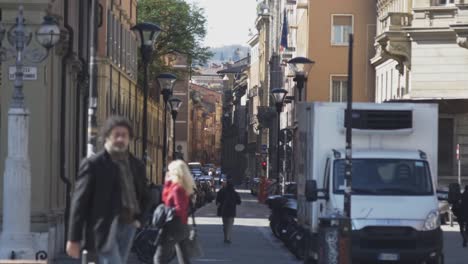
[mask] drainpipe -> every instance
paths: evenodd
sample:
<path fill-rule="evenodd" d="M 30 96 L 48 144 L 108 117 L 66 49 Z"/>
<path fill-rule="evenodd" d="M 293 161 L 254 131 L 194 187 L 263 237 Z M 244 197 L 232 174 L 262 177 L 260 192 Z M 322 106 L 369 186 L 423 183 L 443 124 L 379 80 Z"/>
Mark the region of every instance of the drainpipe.
<path fill-rule="evenodd" d="M 67 51 L 65 55 L 62 59 L 62 66 L 61 89 L 61 102 L 60 107 L 61 111 L 60 118 L 60 160 L 60 178 L 66 186 L 66 196 L 65 219 L 65 241 L 66 241 L 68 229 L 69 210 L 71 197 L 70 198 L 71 186 L 71 181 L 66 177 L 65 160 L 66 149 L 65 146 L 65 132 L 66 128 L 65 124 L 66 120 L 66 78 L 67 60 L 71 57 L 73 50 L 73 46 L 74 32 L 72 27 L 68 24 L 69 12 L 68 13 L 69 5 L 69 0 L 64 0 L 64 26 L 67 30 L 69 35 L 69 43 Z"/>
<path fill-rule="evenodd" d="M 97 80 L 98 68 L 97 62 L 96 60 L 98 44 L 98 16 L 97 12 L 98 8 L 98 0 L 91 0 L 90 15 L 91 16 L 90 21 L 89 34 L 90 38 L 89 41 L 90 49 L 89 73 L 90 77 L 89 94 L 88 117 L 87 154 L 88 158 L 96 153 L 97 143 L 97 110 L 98 90 L 97 86 L 98 84 Z"/>

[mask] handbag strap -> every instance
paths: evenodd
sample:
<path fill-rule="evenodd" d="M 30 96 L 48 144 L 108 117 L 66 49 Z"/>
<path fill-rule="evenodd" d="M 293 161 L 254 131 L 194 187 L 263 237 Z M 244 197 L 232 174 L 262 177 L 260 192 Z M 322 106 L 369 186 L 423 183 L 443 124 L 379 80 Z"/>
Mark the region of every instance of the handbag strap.
<path fill-rule="evenodd" d="M 192 199 L 189 200 L 190 202 L 189 201 L 190 205 L 190 209 L 192 221 L 192 226 L 195 227 L 196 227 L 195 216 L 195 208 L 193 204 L 193 200 Z"/>

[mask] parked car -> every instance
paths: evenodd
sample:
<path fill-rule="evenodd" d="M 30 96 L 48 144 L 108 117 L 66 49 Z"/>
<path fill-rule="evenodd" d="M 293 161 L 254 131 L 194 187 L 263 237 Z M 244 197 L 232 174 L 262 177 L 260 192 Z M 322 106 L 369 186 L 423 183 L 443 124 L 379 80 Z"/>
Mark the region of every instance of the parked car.
<path fill-rule="evenodd" d="M 197 169 L 192 169 L 191 172 L 194 178 L 195 179 L 196 179 L 203 176 L 203 172 L 201 170 Z"/>
<path fill-rule="evenodd" d="M 199 162 L 189 162 L 188 165 L 189 169 L 191 170 L 195 169 L 202 170 L 202 164 Z"/>

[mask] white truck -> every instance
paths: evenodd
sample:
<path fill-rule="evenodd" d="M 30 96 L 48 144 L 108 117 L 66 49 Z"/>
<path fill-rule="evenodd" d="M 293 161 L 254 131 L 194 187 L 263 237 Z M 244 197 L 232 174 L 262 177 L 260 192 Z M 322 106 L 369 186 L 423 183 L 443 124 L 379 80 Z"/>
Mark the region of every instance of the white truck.
<path fill-rule="evenodd" d="M 366 263 L 394 262 L 437 264 L 443 263 L 443 239 L 440 222 L 436 189 L 437 185 L 437 174 L 438 105 L 431 104 L 386 103 L 382 104 L 366 103 L 353 103 L 352 120 L 352 179 L 351 216 L 352 230 L 351 235 L 353 264 Z M 306 248 L 306 263 L 316 263 L 319 245 L 318 238 L 320 218 L 332 215 L 343 215 L 345 182 L 345 121 L 346 103 L 300 103 L 297 108 L 298 130 L 296 136 L 298 141 L 295 160 L 296 178 L 298 185 L 298 222 L 306 231 L 310 237 Z"/>

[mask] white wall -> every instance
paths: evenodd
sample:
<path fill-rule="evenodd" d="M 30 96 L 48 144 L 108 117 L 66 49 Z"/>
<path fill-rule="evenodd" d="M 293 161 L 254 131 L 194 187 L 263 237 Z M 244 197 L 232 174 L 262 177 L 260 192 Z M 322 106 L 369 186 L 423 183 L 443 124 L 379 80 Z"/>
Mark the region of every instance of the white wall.
<path fill-rule="evenodd" d="M 419 42 L 413 42 L 412 55 L 411 84 L 411 89 L 410 94 L 412 98 L 468 98 L 468 50 L 460 47 L 455 42 L 447 43 L 439 43 L 431 41 Z"/>

